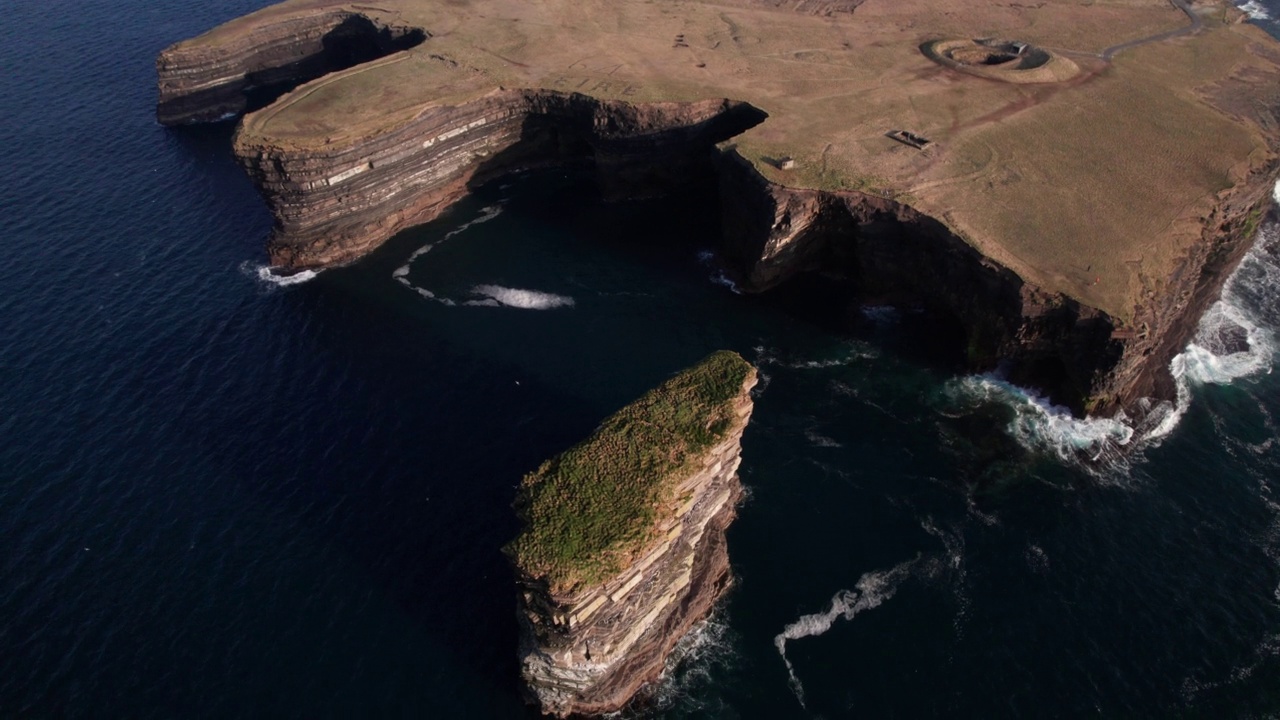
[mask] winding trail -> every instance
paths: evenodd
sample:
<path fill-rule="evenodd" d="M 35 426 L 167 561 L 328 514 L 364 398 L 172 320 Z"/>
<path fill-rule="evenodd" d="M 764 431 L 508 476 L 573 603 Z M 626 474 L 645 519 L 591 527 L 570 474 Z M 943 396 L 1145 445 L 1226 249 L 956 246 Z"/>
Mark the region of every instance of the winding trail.
<path fill-rule="evenodd" d="M 1104 49 L 1098 56 L 1104 60 L 1109 61 L 1119 52 L 1149 43 L 1157 42 L 1181 36 L 1189 35 L 1198 31 L 1203 27 L 1203 20 L 1192 9 L 1186 0 L 1169 0 L 1171 4 L 1184 13 L 1191 20 L 1191 24 L 1177 29 L 1142 38 L 1121 43 Z"/>

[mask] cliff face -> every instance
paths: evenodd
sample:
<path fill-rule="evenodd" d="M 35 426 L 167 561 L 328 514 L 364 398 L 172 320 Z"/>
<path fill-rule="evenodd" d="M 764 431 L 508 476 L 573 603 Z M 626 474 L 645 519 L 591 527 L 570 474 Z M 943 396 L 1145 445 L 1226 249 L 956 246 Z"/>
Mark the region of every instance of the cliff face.
<path fill-rule="evenodd" d="M 289 0 L 165 49 L 157 61 L 161 123 L 199 122 L 245 112 L 234 150 L 276 216 L 269 252 L 271 264 L 295 270 L 355 261 L 403 228 L 431 220 L 475 184 L 508 172 L 552 163 L 593 167 L 606 194 L 623 197 L 673 191 L 691 182 L 718 182 L 724 199 L 725 255 L 750 289 L 762 291 L 808 270 L 842 274 L 871 299 L 925 304 L 954 319 L 964 331 L 972 370 L 1007 365 L 1012 381 L 1040 388 L 1077 412 L 1141 414 L 1176 391 L 1167 369 L 1245 250 L 1267 204 L 1277 170 L 1280 55 L 1259 29 L 1234 24 L 1230 10 L 1202 14 L 1187 38 L 1115 45 L 1150 29 L 1150 7 L 1095 10 L 1065 0 L 1001 5 L 965 0 L 943 21 L 927 13 L 907 24 L 894 15 L 851 13 L 860 4 L 739 0 L 679 4 L 679 32 L 654 32 L 672 17 L 670 3 L 630 0 L 589 6 L 558 0 L 544 2 L 391 0 L 373 5 L 333 6 L 329 0 Z M 1078 59 L 1086 73 L 1060 83 L 995 83 L 936 65 L 917 49 L 940 36 L 986 37 L 992 29 L 1032 27 L 1045 47 L 1126 46 L 1124 63 Z M 904 147 L 889 134 L 907 121 L 930 150 Z M 737 149 L 715 153 L 711 147 L 736 135 Z M 772 160 L 785 155 L 795 161 L 793 173 Z"/>
<path fill-rule="evenodd" d="M 919 303 L 956 321 L 964 331 L 971 370 L 987 371 L 1001 364 L 1013 382 L 1047 391 L 1051 399 L 1080 413 L 1114 414 L 1121 410 L 1140 421 L 1153 407 L 1151 401 L 1172 401 L 1176 390 L 1168 365 L 1190 340 L 1205 309 L 1216 300 L 1227 277 L 1250 246 L 1259 218 L 1270 206 L 1277 166 L 1274 160 L 1218 199 L 1211 216 L 1203 220 L 1203 239 L 1182 258 L 1173 277 L 1159 279 L 1159 290 L 1149 289 L 1130 324 L 1061 294 L 1045 292 L 977 251 L 938 220 L 893 199 L 857 192 L 830 192 L 792 189 L 772 183 L 729 149 L 719 162 L 724 234 L 723 254 L 751 291 L 766 290 L 805 272 L 835 273 L 848 279 L 858 291 L 879 301 Z"/>
<path fill-rule="evenodd" d="M 157 120 L 163 124 L 170 125 L 215 121 L 261 107 L 303 82 L 413 47 L 428 37 L 421 28 L 378 23 L 364 15 L 343 9 L 281 17 L 273 22 L 256 24 L 253 29 L 220 43 L 189 41 L 162 50 L 156 61 L 158 83 Z"/>
<path fill-rule="evenodd" d="M 586 163 L 596 168 L 604 191 L 618 196 L 636 196 L 660 189 L 668 191 L 695 177 L 705 177 L 698 166 L 709 162 L 711 146 L 760 122 L 765 114 L 748 105 L 727 100 L 636 105 L 618 101 L 601 101 L 574 92 L 499 90 L 465 104 L 429 108 L 394 130 L 351 144 L 304 148 L 285 147 L 241 132 L 234 143 L 237 157 L 261 190 L 277 221 L 269 249 L 272 264 L 294 269 L 344 263 L 362 256 L 404 228 L 433 219 L 477 183 L 505 173 L 550 164 Z"/>
<path fill-rule="evenodd" d="M 729 392 L 709 419 L 715 429 L 715 439 L 689 452 L 667 476 L 648 476 L 642 482 L 661 489 L 643 526 L 644 541 L 612 543 L 590 555 L 605 562 L 579 582 L 565 581 L 563 573 L 527 560 L 518 542 L 514 545 L 519 586 L 520 654 L 525 687 L 544 713 L 560 716 L 604 714 L 624 707 L 642 686 L 659 678 L 672 647 L 707 613 L 731 582 L 725 535 L 742 492 L 736 473 L 740 460 L 740 440 L 753 408 L 749 392 L 756 382 L 756 372 L 731 352 L 738 370 Z M 613 468 L 600 478 L 611 486 L 626 470 Z M 538 513 L 525 506 L 524 513 L 530 526 L 540 521 Z M 607 522 L 625 524 L 627 513 L 612 513 Z M 680 442 L 654 449 L 680 454 Z M 585 518 L 592 511 L 579 507 L 575 518 Z M 592 545 L 577 537 L 575 545 Z"/>

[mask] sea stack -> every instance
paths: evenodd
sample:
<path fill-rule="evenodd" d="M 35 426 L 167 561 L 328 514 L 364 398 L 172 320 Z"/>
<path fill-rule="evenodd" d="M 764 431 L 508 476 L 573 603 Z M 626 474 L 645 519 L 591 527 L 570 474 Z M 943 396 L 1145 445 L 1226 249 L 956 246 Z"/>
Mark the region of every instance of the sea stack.
<path fill-rule="evenodd" d="M 560 717 L 609 713 L 623 708 L 642 686 L 658 678 L 674 645 L 705 617 L 731 582 L 725 535 L 743 491 L 736 473 L 740 460 L 740 441 L 753 409 L 750 390 L 756 384 L 756 370 L 736 353 L 721 350 L 672 378 L 604 421 L 588 439 L 547 462 L 524 478 L 515 506 L 524 524 L 520 535 L 508 546 L 519 584 L 520 654 L 523 678 L 529 697 L 544 713 Z"/>

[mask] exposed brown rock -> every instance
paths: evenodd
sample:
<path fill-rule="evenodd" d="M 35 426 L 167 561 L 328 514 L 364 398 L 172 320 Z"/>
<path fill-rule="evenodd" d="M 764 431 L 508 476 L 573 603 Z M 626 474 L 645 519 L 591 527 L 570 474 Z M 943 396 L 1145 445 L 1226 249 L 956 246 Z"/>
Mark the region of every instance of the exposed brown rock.
<path fill-rule="evenodd" d="M 427 38 L 424 30 L 403 25 L 379 23 L 360 13 L 337 8 L 293 15 L 262 23 L 222 44 L 183 42 L 162 50 L 156 62 L 158 81 L 157 119 L 163 124 L 174 125 L 218 120 L 260 107 L 303 82 L 411 47 Z"/>
<path fill-rule="evenodd" d="M 1159 0 L 1106 8 L 1058 2 L 1005 6 L 966 0 L 942 15 L 924 0 L 892 4 L 723 0 L 679 5 L 633 1 L 577 6 L 484 0 L 459 5 L 397 0 L 382 7 L 290 0 L 166 49 L 157 62 L 162 123 L 202 121 L 263 106 L 279 93 L 318 77 L 245 119 L 237 136 L 236 153 L 265 196 L 277 222 L 268 250 L 273 264 L 296 270 L 353 261 L 405 227 L 430 220 L 480 181 L 523 168 L 566 163 L 593 167 L 610 196 L 658 193 L 711 178 L 712 145 L 742 133 L 716 166 L 725 210 L 725 251 L 752 290 L 766 289 L 808 270 L 843 273 L 870 295 L 910 299 L 951 314 L 963 325 L 973 370 L 1008 361 L 1014 381 L 1039 387 L 1078 412 L 1140 414 L 1175 392 L 1167 368 L 1247 248 L 1280 167 L 1276 103 L 1280 55 L 1260 31 L 1205 13 L 1184 13 Z M 1070 82 L 1016 87 L 934 66 L 917 49 L 923 41 L 1035 28 L 1027 40 L 1069 54 L 1086 71 Z M 885 131 L 906 121 L 932 143 L 923 153 L 884 136 Z M 1106 64 L 1116 48 L 1124 48 L 1126 62 Z"/>
<path fill-rule="evenodd" d="M 733 419 L 724 439 L 701 454 L 695 471 L 680 483 L 675 497 L 686 498 L 672 516 L 663 518 L 657 541 L 641 558 L 601 584 L 576 589 L 566 594 L 555 594 L 544 581 L 521 574 L 520 613 L 522 673 L 527 691 L 544 713 L 561 717 L 610 713 L 626 706 L 643 686 L 660 678 L 673 646 L 704 618 L 732 581 L 724 532 L 733 519 L 742 491 L 736 472 L 740 462 L 740 439 L 752 412 L 750 391 L 757 381 L 753 370 L 733 406 Z"/>
<path fill-rule="evenodd" d="M 1149 292 L 1130 325 L 1062 294 L 1046 292 L 984 256 L 940 221 L 894 199 L 852 191 L 797 190 L 768 181 L 729 149 L 719 164 L 725 252 L 747 289 L 761 292 L 807 271 L 841 274 L 868 296 L 921 303 L 960 322 L 966 334 L 971 369 L 984 371 L 1006 361 L 1013 381 L 1048 391 L 1053 400 L 1077 411 L 1111 415 L 1122 409 L 1140 423 L 1157 401 L 1174 401 L 1176 388 L 1168 370 L 1171 359 L 1187 346 L 1205 309 L 1218 298 L 1224 282 L 1249 247 L 1259 219 L 1269 206 L 1279 164 L 1274 158 L 1230 191 L 1221 194 L 1211 216 L 1205 219 L 1203 238 L 1179 263 L 1178 271 Z"/>
<path fill-rule="evenodd" d="M 394 130 L 364 141 L 312 147 L 286 147 L 243 132 L 236 137 L 235 152 L 273 210 L 277 224 L 268 248 L 272 264 L 297 269 L 338 264 L 359 258 L 402 229 L 433 219 L 476 184 L 510 172 L 550 164 L 591 163 L 610 195 L 635 197 L 703 176 L 693 166 L 709 163 L 711 146 L 759 122 L 765 115 L 748 105 L 727 100 L 635 105 L 619 101 L 600 101 L 581 94 L 551 91 L 501 90 L 462 105 L 437 107 L 421 113 Z"/>

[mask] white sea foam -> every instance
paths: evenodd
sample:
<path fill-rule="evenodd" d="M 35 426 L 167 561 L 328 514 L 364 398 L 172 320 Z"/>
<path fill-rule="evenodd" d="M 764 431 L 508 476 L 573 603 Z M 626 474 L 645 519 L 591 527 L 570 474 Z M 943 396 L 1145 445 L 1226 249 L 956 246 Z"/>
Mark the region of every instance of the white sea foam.
<path fill-rule="evenodd" d="M 411 283 L 408 279 L 412 264 L 418 259 L 432 250 L 436 246 L 476 225 L 491 221 L 502 213 L 503 207 L 500 203 L 482 208 L 479 216 L 467 222 L 448 232 L 440 241 L 426 244 L 413 251 L 403 263 L 393 271 L 392 276 L 411 289 L 415 290 L 424 298 L 435 300 L 443 304 L 452 306 L 457 304 L 455 301 L 439 297 L 427 290 Z"/>
<path fill-rule="evenodd" d="M 964 593 L 964 538 L 959 534 L 939 529 L 927 515 L 919 523 L 925 532 L 941 541 L 945 551 L 918 555 L 887 570 L 878 570 L 863 574 L 852 589 L 843 589 L 834 594 L 827 609 L 821 612 L 804 615 L 786 626 L 774 639 L 774 643 L 787 669 L 790 684 L 801 706 L 805 706 L 804 690 L 792 664 L 785 653 L 788 642 L 826 634 L 840 619 L 851 620 L 864 611 L 874 609 L 895 596 L 903 583 L 909 579 L 931 581 L 943 577 L 953 577 L 959 581 L 953 584 L 961 616 L 967 611 L 968 600 Z"/>
<path fill-rule="evenodd" d="M 1141 400 L 1142 418 L 1137 424 L 1126 417 L 1078 419 L 1062 408 L 1053 407 L 1033 393 L 988 376 L 966 378 L 953 385 L 950 394 L 958 401 L 989 400 L 1004 402 L 1013 408 L 1015 415 L 1008 432 L 1029 450 L 1050 450 L 1068 461 L 1083 456 L 1092 460 L 1121 459 L 1116 449 L 1136 444 L 1154 445 L 1171 433 L 1190 404 L 1192 386 L 1206 384 L 1227 384 L 1261 372 L 1271 372 L 1280 348 L 1273 329 L 1280 325 L 1280 226 L 1271 218 L 1263 223 L 1251 249 L 1224 285 L 1222 296 L 1202 317 L 1196 335 L 1184 351 L 1171 360 L 1170 371 L 1176 381 L 1176 398 L 1173 402 Z M 1280 204 L 1280 182 L 1272 192 Z"/>
<path fill-rule="evenodd" d="M 725 287 L 735 294 L 742 294 L 742 289 L 722 270 L 717 270 L 710 278 L 713 283 Z"/>
<path fill-rule="evenodd" d="M 708 691 L 716 682 L 716 676 L 734 665 L 738 656 L 734 646 L 736 637 L 718 607 L 708 619 L 698 624 L 676 643 L 665 662 L 663 673 L 658 682 L 646 689 L 642 706 L 627 713 L 628 717 L 643 718 L 666 717 L 674 711 L 678 714 L 705 713 L 716 715 L 715 700 Z M 609 717 L 622 717 L 622 712 Z"/>
<path fill-rule="evenodd" d="M 1134 441 L 1135 431 L 1123 415 L 1116 418 L 1075 418 L 1067 408 L 1053 405 L 1035 393 L 1007 382 L 994 375 L 963 377 L 949 384 L 946 391 L 954 404 L 972 409 L 984 403 L 1000 403 L 1012 409 L 1013 415 L 1006 428 L 1010 436 L 1029 449 L 1050 452 L 1069 462 L 1086 459 L 1092 462 L 1119 458 L 1121 450 Z"/>
<path fill-rule="evenodd" d="M 474 226 L 488 222 L 499 216 L 503 211 L 503 205 L 499 203 L 482 208 L 479 216 L 461 225 L 447 233 L 441 241 L 442 242 L 463 232 Z"/>
<path fill-rule="evenodd" d="M 286 274 L 274 267 L 254 264 L 246 262 L 241 265 L 241 271 L 251 275 L 263 282 L 276 286 L 289 286 L 304 283 L 317 277 L 320 271 L 306 270 Z"/>
<path fill-rule="evenodd" d="M 1024 554 L 1025 558 L 1030 569 L 1035 572 L 1042 574 L 1047 572 L 1049 568 L 1049 559 L 1045 551 L 1039 545 L 1033 544 L 1029 544 Z"/>
<path fill-rule="evenodd" d="M 1271 372 L 1277 355 L 1277 340 L 1273 329 L 1280 321 L 1280 226 L 1268 219 L 1262 226 L 1253 246 L 1225 284 L 1221 299 L 1210 308 L 1201 319 L 1196 336 L 1184 351 L 1173 359 L 1170 368 L 1177 384 L 1177 400 L 1160 408 L 1163 417 L 1147 436 L 1156 441 L 1169 434 L 1189 406 L 1192 386 L 1207 384 L 1226 384 L 1262 372 Z M 1280 202 L 1280 184 L 1277 184 L 1277 201 Z"/>
<path fill-rule="evenodd" d="M 784 366 L 793 369 L 803 369 L 807 370 L 820 369 L 850 365 L 860 360 L 875 359 L 880 355 L 877 350 L 869 344 L 858 341 L 853 341 L 846 344 L 847 352 L 836 357 L 819 360 L 809 360 L 789 363 Z"/>
<path fill-rule="evenodd" d="M 564 307 L 571 307 L 575 304 L 573 298 L 560 295 L 532 290 L 512 288 L 495 285 L 479 285 L 472 288 L 472 293 L 488 299 L 467 303 L 486 305 L 494 302 L 504 306 L 523 309 L 543 310 Z"/>
<path fill-rule="evenodd" d="M 1249 0 L 1237 6 L 1243 11 L 1253 20 L 1270 20 L 1271 16 L 1267 9 L 1257 0 Z"/>
<path fill-rule="evenodd" d="M 851 620 L 863 611 L 876 608 L 895 595 L 901 583 L 909 577 L 913 566 L 918 562 L 919 558 L 900 564 L 888 570 L 869 572 L 861 576 L 852 590 L 841 590 L 833 596 L 826 611 L 802 616 L 787 626 L 774 638 L 774 643 L 786 666 L 790 684 L 802 708 L 805 704 L 803 687 L 786 653 L 786 646 L 788 642 L 808 637 L 819 636 L 827 632 L 840 619 Z"/>

